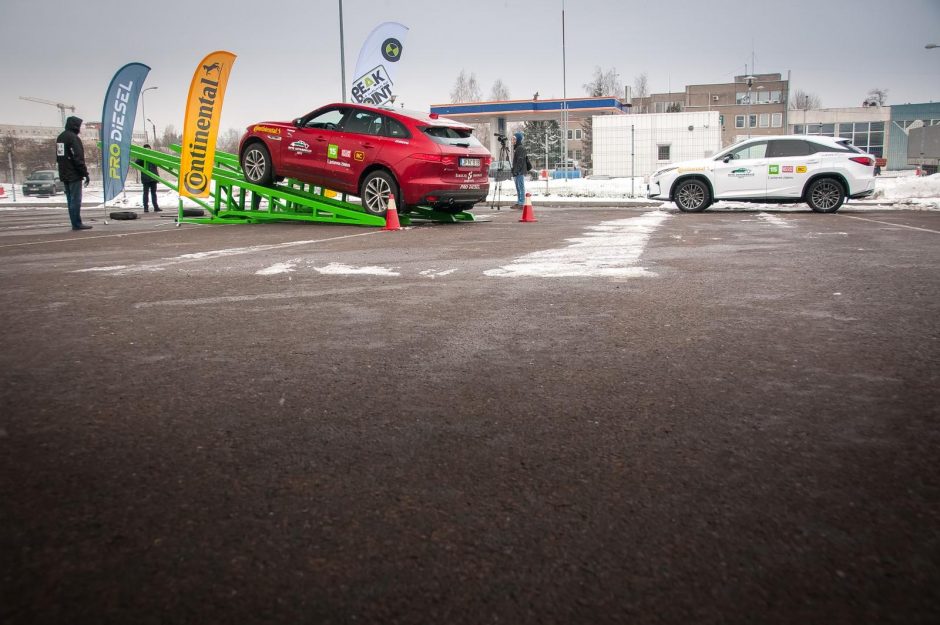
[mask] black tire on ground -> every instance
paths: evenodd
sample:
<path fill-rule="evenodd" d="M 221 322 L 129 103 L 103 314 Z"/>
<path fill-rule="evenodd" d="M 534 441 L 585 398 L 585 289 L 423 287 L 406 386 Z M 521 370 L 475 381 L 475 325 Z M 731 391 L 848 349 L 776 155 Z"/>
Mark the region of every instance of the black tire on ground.
<path fill-rule="evenodd" d="M 841 183 L 837 180 L 833 178 L 821 178 L 812 182 L 808 188 L 806 194 L 806 201 L 812 210 L 819 213 L 834 213 L 842 206 L 845 200 L 845 191 Z"/>
<path fill-rule="evenodd" d="M 700 212 L 706 209 L 711 203 L 711 198 L 709 188 L 703 181 L 696 179 L 691 179 L 680 182 L 674 193 L 674 201 L 681 212 Z"/>
<path fill-rule="evenodd" d="M 270 153 L 264 144 L 259 142 L 255 142 L 246 147 L 241 157 L 241 167 L 245 177 L 251 183 L 269 187 L 273 184 L 274 176 L 273 164 Z"/>
<path fill-rule="evenodd" d="M 115 220 L 133 220 L 138 218 L 138 214 L 134 211 L 114 211 L 109 214 L 110 219 Z"/>
<path fill-rule="evenodd" d="M 203 217 L 205 214 L 205 210 L 198 208 L 183 208 L 182 212 L 184 217 Z"/>
<path fill-rule="evenodd" d="M 372 171 L 363 181 L 360 190 L 361 205 L 364 211 L 373 215 L 384 217 L 387 209 L 389 196 L 394 194 L 396 201 L 396 211 L 405 212 L 397 182 L 391 174 L 383 170 Z"/>

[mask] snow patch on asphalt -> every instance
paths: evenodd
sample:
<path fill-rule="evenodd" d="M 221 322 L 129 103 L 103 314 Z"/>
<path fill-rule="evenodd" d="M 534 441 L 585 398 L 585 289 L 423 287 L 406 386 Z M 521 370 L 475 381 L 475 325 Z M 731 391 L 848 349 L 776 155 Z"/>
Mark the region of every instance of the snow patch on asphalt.
<path fill-rule="evenodd" d="M 421 276 L 428 277 L 433 279 L 439 277 L 443 277 L 454 273 L 458 270 L 456 269 L 443 270 L 431 269 L 419 272 Z"/>
<path fill-rule="evenodd" d="M 652 211 L 637 217 L 603 222 L 595 226 L 589 226 L 584 236 L 566 240 L 571 244 L 563 248 L 533 252 L 514 260 L 512 264 L 484 272 L 486 276 L 497 277 L 636 277 L 655 275 L 637 264 L 652 234 L 670 215 L 663 211 Z"/>
<path fill-rule="evenodd" d="M 124 269 L 128 267 L 127 265 L 115 265 L 117 266 L 94 267 L 86 269 L 78 270 L 73 271 L 73 273 L 96 272 L 102 272 L 115 271 Z"/>
<path fill-rule="evenodd" d="M 767 213 L 762 212 L 757 214 L 758 218 L 774 225 L 784 228 L 792 228 L 793 226 L 783 219 L 775 215 Z"/>
<path fill-rule="evenodd" d="M 266 268 L 260 270 L 256 272 L 256 275 L 273 275 L 292 272 L 296 267 L 298 260 L 289 261 L 275 264 Z"/>
<path fill-rule="evenodd" d="M 400 276 L 400 273 L 394 271 L 394 268 L 390 268 L 375 266 L 356 267 L 339 263 L 331 263 L 324 267 L 316 267 L 314 268 L 318 273 L 328 275 L 365 275 L 388 276 Z"/>

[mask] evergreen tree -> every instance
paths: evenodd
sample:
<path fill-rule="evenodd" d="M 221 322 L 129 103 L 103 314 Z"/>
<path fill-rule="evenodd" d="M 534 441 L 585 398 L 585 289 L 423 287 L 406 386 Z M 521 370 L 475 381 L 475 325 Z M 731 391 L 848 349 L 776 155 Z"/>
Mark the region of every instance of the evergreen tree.
<path fill-rule="evenodd" d="M 536 169 L 552 167 L 557 164 L 562 147 L 562 133 L 558 120 L 525 122 L 522 130 L 524 134 L 523 144 L 530 159 Z M 548 142 L 548 156 L 549 162 L 545 164 L 546 150 L 546 137 Z"/>

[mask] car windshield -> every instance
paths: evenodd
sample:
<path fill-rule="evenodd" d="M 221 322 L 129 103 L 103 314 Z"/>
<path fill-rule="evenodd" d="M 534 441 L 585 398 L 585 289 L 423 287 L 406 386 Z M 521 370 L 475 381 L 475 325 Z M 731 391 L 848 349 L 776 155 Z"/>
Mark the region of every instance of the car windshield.
<path fill-rule="evenodd" d="M 35 172 L 30 175 L 29 179 L 34 180 L 54 180 L 54 173 L 50 171 L 41 171 L 39 172 Z"/>
<path fill-rule="evenodd" d="M 481 144 L 472 133 L 472 129 L 446 126 L 428 126 L 420 129 L 434 141 L 441 144 L 465 147 L 480 147 Z"/>

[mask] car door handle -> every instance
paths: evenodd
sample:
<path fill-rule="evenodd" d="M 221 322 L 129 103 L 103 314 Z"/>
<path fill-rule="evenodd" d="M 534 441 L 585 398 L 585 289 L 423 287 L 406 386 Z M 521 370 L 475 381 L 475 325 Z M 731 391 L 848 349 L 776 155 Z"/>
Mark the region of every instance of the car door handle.
<path fill-rule="evenodd" d="M 807 161 L 807 164 L 817 164 L 820 162 L 817 158 L 817 160 L 811 160 Z"/>
<path fill-rule="evenodd" d="M 367 143 L 362 144 L 364 148 L 370 149 L 374 147 L 374 145 L 370 143 L 367 142 Z"/>
<path fill-rule="evenodd" d="M 315 141 L 322 142 L 326 141 L 326 139 L 322 136 L 318 136 Z"/>

